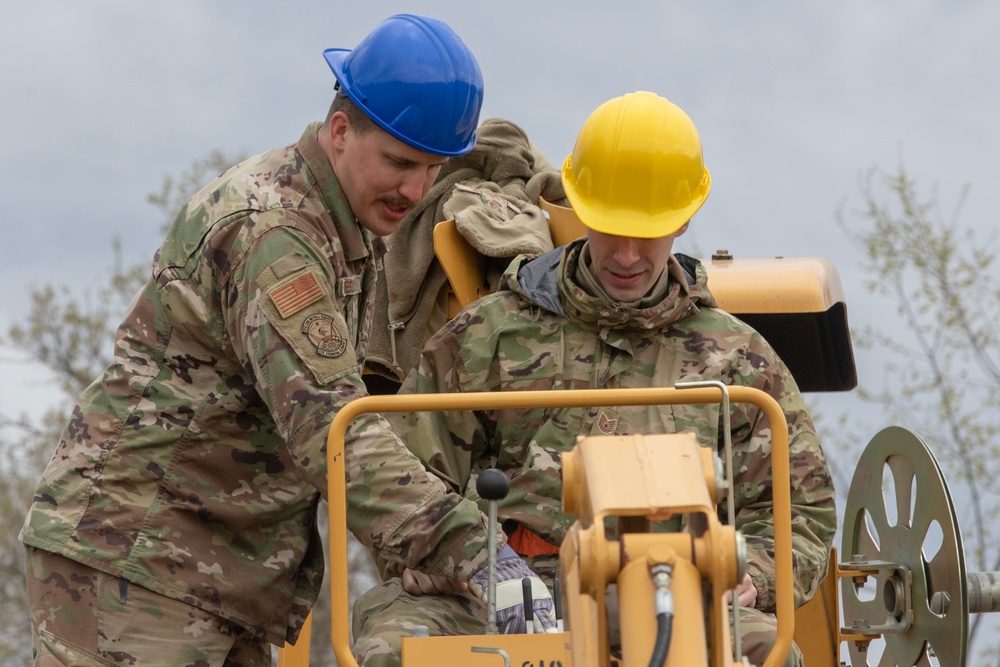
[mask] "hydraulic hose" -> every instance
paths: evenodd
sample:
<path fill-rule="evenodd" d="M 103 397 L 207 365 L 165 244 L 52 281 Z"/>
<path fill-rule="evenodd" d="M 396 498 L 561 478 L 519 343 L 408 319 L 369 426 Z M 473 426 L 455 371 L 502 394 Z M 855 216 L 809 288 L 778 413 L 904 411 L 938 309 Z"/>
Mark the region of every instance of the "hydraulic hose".
<path fill-rule="evenodd" d="M 657 632 L 652 655 L 649 663 L 649 667 L 663 667 L 668 654 L 671 638 L 673 614 L 665 612 L 657 614 Z"/>
<path fill-rule="evenodd" d="M 663 667 L 666 661 L 670 645 L 672 630 L 672 621 L 674 613 L 674 604 L 672 592 L 670 586 L 671 582 L 672 566 L 665 564 L 660 564 L 650 568 L 655 588 L 654 595 L 654 604 L 657 621 L 657 631 L 652 654 L 649 663 L 649 667 Z"/>

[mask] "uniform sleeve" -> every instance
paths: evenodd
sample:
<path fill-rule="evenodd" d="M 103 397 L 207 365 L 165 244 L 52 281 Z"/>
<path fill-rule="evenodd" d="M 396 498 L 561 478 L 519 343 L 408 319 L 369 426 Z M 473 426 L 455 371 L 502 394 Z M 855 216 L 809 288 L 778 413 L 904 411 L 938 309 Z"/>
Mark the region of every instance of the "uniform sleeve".
<path fill-rule="evenodd" d="M 751 385 L 775 397 L 788 421 L 792 534 L 794 602 L 797 607 L 810 600 L 825 575 L 829 553 L 836 528 L 835 494 L 830 473 L 814 427 L 793 377 L 765 342 L 760 340 L 761 349 L 752 352 L 749 363 L 763 369 Z M 741 404 L 736 409 L 733 424 L 733 447 L 737 529 L 747 538 L 749 571 L 758 592 L 756 608 L 765 611 L 773 611 L 776 605 L 775 586 L 773 493 L 770 448 L 770 426 L 763 412 L 754 406 Z"/>
<path fill-rule="evenodd" d="M 453 492 L 474 501 L 477 497 L 471 486 L 474 468 L 481 458 L 488 455 L 491 429 L 482 412 L 464 411 L 433 411 L 390 413 L 386 415 L 393 431 L 412 453 Z M 408 375 L 399 391 L 401 394 L 462 393 L 468 387 L 461 354 L 462 344 L 445 329 L 430 339 L 422 352 L 417 365 Z M 383 577 L 398 574 L 398 570 L 380 558 L 375 558 Z M 497 526 L 498 548 L 503 547 L 506 537 Z"/>
<path fill-rule="evenodd" d="M 428 469 L 445 482 L 452 491 L 467 496 L 474 464 L 482 458 L 488 456 L 492 427 L 487 428 L 484 412 L 462 410 L 406 413 L 398 413 L 389 417 L 394 430 L 400 438 Z M 463 344 L 446 329 L 428 341 L 417 365 L 409 375 L 400 390 L 400 394 L 465 393 L 469 385 L 463 379 L 466 375 L 461 354 Z M 481 392 L 486 387 L 477 387 Z"/>
<path fill-rule="evenodd" d="M 270 414 L 292 462 L 303 478 L 326 496 L 326 440 L 329 427 L 338 410 L 349 401 L 366 395 L 352 333 L 347 326 L 343 303 L 333 288 L 337 283 L 330 264 L 305 234 L 280 226 L 260 236 L 235 269 L 223 303 L 226 329 L 240 362 Z M 351 424 L 345 439 L 348 527 L 361 542 L 385 559 L 466 580 L 486 563 L 486 521 L 476 505 L 448 491 L 396 438 L 383 418 L 369 414 Z M 255 425 L 246 425 L 251 434 Z"/>

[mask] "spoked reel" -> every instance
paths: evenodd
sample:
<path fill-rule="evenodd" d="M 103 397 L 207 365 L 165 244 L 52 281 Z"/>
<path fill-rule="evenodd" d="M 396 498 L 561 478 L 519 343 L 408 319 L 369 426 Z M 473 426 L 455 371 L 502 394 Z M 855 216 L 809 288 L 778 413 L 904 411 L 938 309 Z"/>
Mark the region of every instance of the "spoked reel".
<path fill-rule="evenodd" d="M 844 518 L 842 553 L 849 562 L 840 564 L 844 629 L 853 666 L 906 667 L 932 665 L 931 656 L 936 656 L 940 665 L 955 666 L 965 665 L 969 611 L 966 570 L 961 535 L 947 484 L 934 457 L 922 440 L 905 429 L 890 426 L 876 435 L 862 454 L 849 490 Z M 879 636 L 885 640 L 885 650 L 877 663 L 868 663 L 868 643 Z"/>

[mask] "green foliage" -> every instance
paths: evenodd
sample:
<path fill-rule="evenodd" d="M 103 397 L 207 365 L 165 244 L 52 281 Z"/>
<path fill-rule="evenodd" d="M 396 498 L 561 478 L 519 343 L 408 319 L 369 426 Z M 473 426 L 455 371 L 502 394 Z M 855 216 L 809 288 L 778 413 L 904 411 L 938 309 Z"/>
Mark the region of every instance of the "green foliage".
<path fill-rule="evenodd" d="M 995 325 L 1000 314 L 1000 285 L 995 258 L 995 233 L 982 238 L 970 227 L 959 224 L 959 213 L 970 190 L 963 189 L 950 216 L 942 216 L 936 192 L 924 197 L 902 165 L 894 175 L 871 169 L 860 184 L 863 206 L 848 218 L 842 209 L 837 216 L 841 228 L 862 252 L 861 266 L 869 292 L 891 303 L 896 315 L 852 332 L 858 348 L 877 352 L 881 361 L 882 387 L 861 386 L 858 391 L 863 399 L 880 407 L 887 420 L 905 426 L 921 436 L 933 450 L 956 494 L 967 500 L 958 506 L 969 570 L 988 571 L 1000 570 L 1000 539 L 995 522 L 990 520 L 1000 508 L 1000 452 L 997 445 L 1000 417 L 993 407 L 1000 402 L 1000 334 Z M 978 629 L 982 615 L 973 619 L 970 647 Z"/>
<path fill-rule="evenodd" d="M 122 268 L 120 244 L 116 238 L 113 244 L 114 262 L 107 284 L 99 288 L 95 295 L 77 294 L 68 286 L 45 285 L 31 292 L 32 307 L 25 323 L 12 326 L 8 332 L 9 342 L 25 354 L 31 361 L 38 362 L 52 371 L 63 393 L 72 398 L 81 392 L 103 369 L 110 359 L 110 346 L 115 326 L 132 294 L 138 290 L 147 271 L 143 265 Z"/>
<path fill-rule="evenodd" d="M 164 214 L 163 232 L 167 229 L 178 213 L 195 193 L 204 185 L 230 167 L 248 157 L 244 155 L 228 156 L 219 149 L 214 149 L 208 156 L 194 163 L 177 177 L 165 176 L 159 192 L 148 194 L 146 200 Z"/>

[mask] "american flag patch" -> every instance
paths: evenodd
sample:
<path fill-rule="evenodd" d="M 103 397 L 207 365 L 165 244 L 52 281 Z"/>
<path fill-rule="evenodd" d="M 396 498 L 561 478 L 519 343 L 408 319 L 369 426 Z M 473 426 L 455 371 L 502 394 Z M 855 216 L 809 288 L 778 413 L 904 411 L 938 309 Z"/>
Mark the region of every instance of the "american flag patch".
<path fill-rule="evenodd" d="M 269 294 L 281 317 L 286 318 L 299 311 L 303 308 L 321 299 L 324 293 L 315 276 L 311 271 L 290 281 L 274 287 Z"/>

